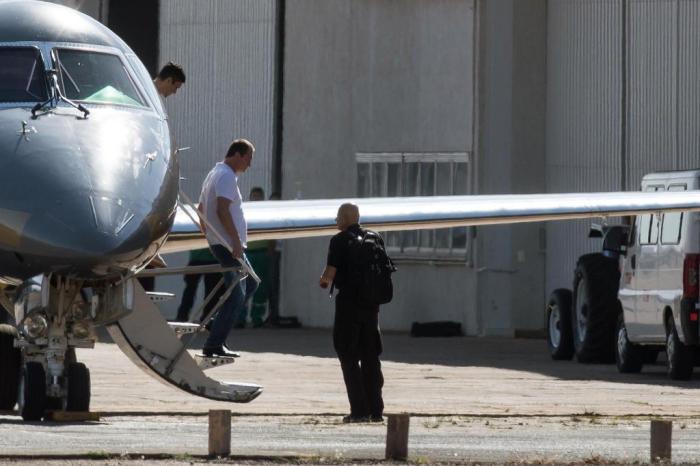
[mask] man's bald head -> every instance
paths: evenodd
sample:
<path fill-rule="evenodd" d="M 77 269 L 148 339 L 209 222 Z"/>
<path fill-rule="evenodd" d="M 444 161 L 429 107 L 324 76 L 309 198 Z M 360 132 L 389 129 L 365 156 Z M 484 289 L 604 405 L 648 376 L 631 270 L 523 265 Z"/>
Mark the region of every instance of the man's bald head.
<path fill-rule="evenodd" d="M 339 230 L 344 230 L 348 227 L 354 224 L 359 224 L 360 217 L 359 210 L 358 206 L 354 204 L 350 203 L 344 203 L 339 207 L 336 219 L 336 222 Z"/>

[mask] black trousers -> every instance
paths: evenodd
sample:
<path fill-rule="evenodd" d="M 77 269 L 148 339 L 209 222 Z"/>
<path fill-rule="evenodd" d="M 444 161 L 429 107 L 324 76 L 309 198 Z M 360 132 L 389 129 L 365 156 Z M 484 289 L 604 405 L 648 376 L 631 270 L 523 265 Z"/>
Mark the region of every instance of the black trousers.
<path fill-rule="evenodd" d="M 340 293 L 336 298 L 336 305 L 333 335 L 333 343 L 340 362 L 350 406 L 350 414 L 357 417 L 376 416 L 382 416 L 384 407 L 382 396 L 382 389 L 384 382 L 379 356 L 382 352 L 382 343 L 378 323 L 378 306 L 372 309 L 361 308 L 350 299 L 344 298 Z"/>

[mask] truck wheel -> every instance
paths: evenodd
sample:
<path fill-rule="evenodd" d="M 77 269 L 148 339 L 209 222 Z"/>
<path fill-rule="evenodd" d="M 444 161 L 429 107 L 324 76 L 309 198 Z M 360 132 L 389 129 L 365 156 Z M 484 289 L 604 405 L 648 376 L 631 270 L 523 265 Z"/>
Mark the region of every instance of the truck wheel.
<path fill-rule="evenodd" d="M 573 336 L 575 353 L 578 361 L 584 363 L 598 362 L 609 363 L 614 361 L 615 355 L 615 332 L 618 306 L 617 296 L 620 274 L 617 260 L 596 253 L 581 256 L 577 263 L 573 286 L 573 304 L 574 311 L 572 317 Z"/>
<path fill-rule="evenodd" d="M 546 311 L 547 327 L 547 342 L 551 357 L 555 360 L 570 360 L 574 353 L 572 332 L 571 315 L 571 310 L 572 292 L 567 289 L 556 289 L 551 294 L 548 302 Z"/>
<path fill-rule="evenodd" d="M 641 371 L 643 364 L 643 348 L 630 342 L 627 335 L 623 314 L 619 314 L 617 328 L 617 340 L 615 357 L 617 368 L 620 373 L 637 373 Z"/>
<path fill-rule="evenodd" d="M 68 365 L 67 371 L 68 387 L 67 394 L 66 411 L 71 411 L 88 412 L 89 410 L 91 393 L 89 369 L 82 363 L 75 362 Z"/>
<path fill-rule="evenodd" d="M 12 410 L 16 404 L 17 398 L 20 374 L 21 356 L 20 348 L 14 348 L 14 342 L 17 336 L 17 331 L 12 325 L 0 324 L 0 410 Z"/>
<path fill-rule="evenodd" d="M 25 421 L 38 421 L 43 417 L 46 404 L 46 378 L 44 369 L 41 363 L 37 362 L 27 362 L 24 366 L 22 372 L 22 376 L 20 380 L 19 397 L 18 401 L 20 414 Z"/>
<path fill-rule="evenodd" d="M 681 342 L 676 331 L 673 317 L 669 317 L 667 323 L 667 336 L 666 341 L 667 363 L 667 373 L 670 378 L 674 380 L 688 380 L 691 378 L 694 364 L 694 355 L 690 348 Z"/>

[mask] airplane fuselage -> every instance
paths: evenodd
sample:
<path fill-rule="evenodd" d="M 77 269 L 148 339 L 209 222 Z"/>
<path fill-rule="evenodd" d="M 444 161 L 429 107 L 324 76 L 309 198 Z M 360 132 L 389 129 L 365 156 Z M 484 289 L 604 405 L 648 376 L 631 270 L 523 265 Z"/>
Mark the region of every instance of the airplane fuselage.
<path fill-rule="evenodd" d="M 24 279 L 35 275 L 52 273 L 82 279 L 116 277 L 141 268 L 157 253 L 173 222 L 179 181 L 179 168 L 171 146 L 167 118 L 148 74 L 133 53 L 120 39 L 99 23 L 55 5 L 10 1 L 0 3 L 0 63 L 0 79 L 9 84 L 0 84 L 0 275 Z M 89 111 L 88 116 L 57 96 L 58 91 Z M 58 87 L 54 88 L 47 70 L 56 70 Z M 40 109 L 34 107 L 53 96 L 57 97 Z"/>

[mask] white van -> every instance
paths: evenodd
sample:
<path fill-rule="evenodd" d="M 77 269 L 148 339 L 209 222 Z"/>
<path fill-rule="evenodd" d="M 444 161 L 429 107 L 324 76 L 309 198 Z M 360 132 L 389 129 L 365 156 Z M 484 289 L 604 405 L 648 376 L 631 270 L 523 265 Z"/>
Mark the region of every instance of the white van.
<path fill-rule="evenodd" d="M 674 379 L 689 379 L 692 374 L 698 342 L 698 295 L 699 289 L 698 264 L 700 257 L 700 213 L 677 212 L 641 215 L 636 218 L 628 239 L 627 252 L 621 259 L 621 273 L 618 297 L 623 311 L 618 320 L 616 334 L 616 362 L 620 372 L 637 372 L 641 370 L 645 358 L 643 353 L 665 348 L 667 355 L 669 376 Z M 642 191 L 680 191 L 700 189 L 700 170 L 653 173 L 645 176 L 642 182 Z"/>
<path fill-rule="evenodd" d="M 579 362 L 616 362 L 619 372 L 639 372 L 645 363 L 655 362 L 659 351 L 667 351 L 667 374 L 674 379 L 687 379 L 691 377 L 699 345 L 700 245 L 700 212 L 672 212 L 637 216 L 630 224 L 604 226 L 592 229 L 592 236 L 603 236 L 603 252 L 582 255 L 577 261 L 572 290 L 558 289 L 552 292 L 545 311 L 548 345 L 552 359 L 570 359 L 574 354 Z M 700 169 L 654 173 L 644 176 L 641 187 L 643 191 L 680 191 L 700 189 Z"/>

